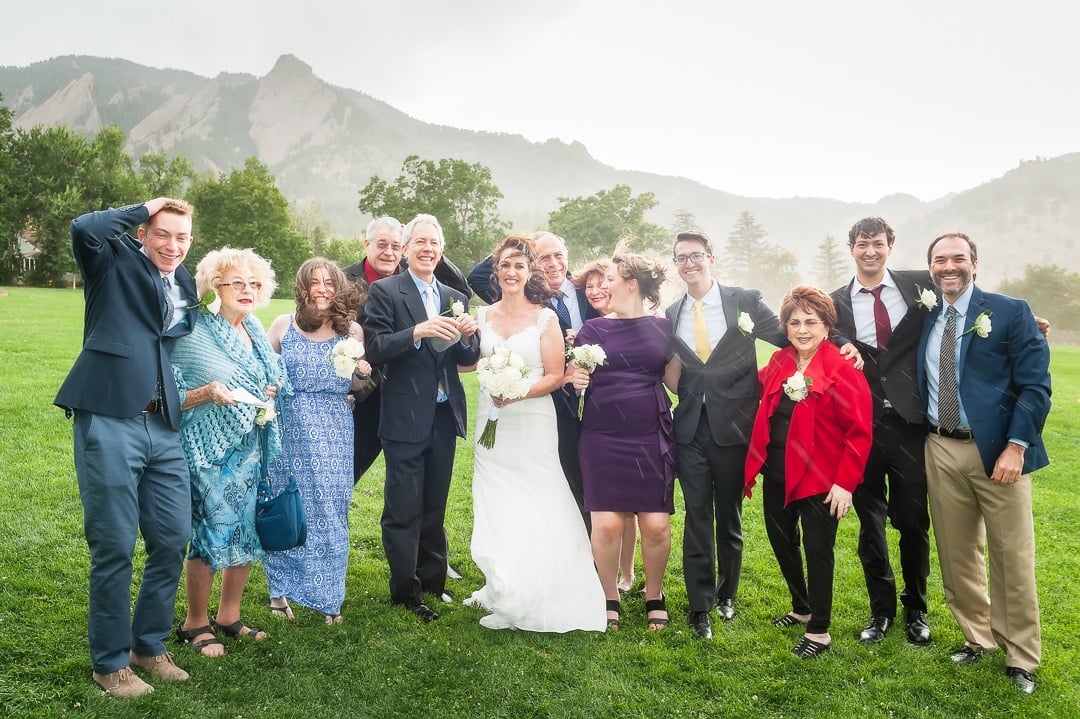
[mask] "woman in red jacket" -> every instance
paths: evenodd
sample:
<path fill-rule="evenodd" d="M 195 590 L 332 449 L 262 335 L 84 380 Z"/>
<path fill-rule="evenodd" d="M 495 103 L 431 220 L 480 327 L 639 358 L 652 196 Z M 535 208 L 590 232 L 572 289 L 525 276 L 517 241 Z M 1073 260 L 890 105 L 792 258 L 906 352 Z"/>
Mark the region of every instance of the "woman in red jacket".
<path fill-rule="evenodd" d="M 745 492 L 749 497 L 759 471 L 763 478 L 763 507 L 767 534 L 792 598 L 792 611 L 773 621 L 778 628 L 805 624 L 805 634 L 792 651 L 799 658 L 810 659 L 829 649 L 835 536 L 839 520 L 852 508 L 852 492 L 861 481 L 871 445 L 872 398 L 864 375 L 841 357 L 838 349 L 826 340 L 836 324 L 836 311 L 830 296 L 816 288 L 803 285 L 794 288 L 784 297 L 780 310 L 780 322 L 792 345 L 776 351 L 759 375 L 763 395 L 755 419 L 746 466 Z M 802 548 L 807 556 L 804 574 Z"/>

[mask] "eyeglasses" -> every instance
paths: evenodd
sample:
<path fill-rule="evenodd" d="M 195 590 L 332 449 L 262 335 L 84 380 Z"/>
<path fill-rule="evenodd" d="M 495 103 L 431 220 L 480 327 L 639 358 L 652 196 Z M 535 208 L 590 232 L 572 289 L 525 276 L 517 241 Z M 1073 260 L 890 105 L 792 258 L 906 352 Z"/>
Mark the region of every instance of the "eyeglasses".
<path fill-rule="evenodd" d="M 241 292 L 246 287 L 251 287 L 253 291 L 257 292 L 261 290 L 262 286 L 262 283 L 257 281 L 246 281 L 239 279 L 234 279 L 233 281 L 226 283 L 219 283 L 219 287 L 225 286 L 227 285 L 237 292 Z"/>
<path fill-rule="evenodd" d="M 792 329 L 797 329 L 804 326 L 808 329 L 812 330 L 824 323 L 820 320 L 816 319 L 808 319 L 804 321 L 796 320 L 790 320 L 787 322 L 787 326 Z"/>
<path fill-rule="evenodd" d="M 681 266 L 687 264 L 688 262 L 692 262 L 696 264 L 702 262 L 705 258 L 711 256 L 707 253 L 703 252 L 695 252 L 688 255 L 679 255 L 674 257 L 673 260 L 675 264 Z"/>

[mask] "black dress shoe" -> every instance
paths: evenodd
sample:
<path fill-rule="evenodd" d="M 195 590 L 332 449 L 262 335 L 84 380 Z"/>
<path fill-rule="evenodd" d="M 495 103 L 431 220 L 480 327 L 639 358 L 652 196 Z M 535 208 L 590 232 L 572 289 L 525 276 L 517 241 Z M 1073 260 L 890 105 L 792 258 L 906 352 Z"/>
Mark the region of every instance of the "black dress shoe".
<path fill-rule="evenodd" d="M 711 621 L 708 611 L 691 611 L 689 614 L 689 625 L 695 637 L 701 639 L 712 639 Z"/>
<path fill-rule="evenodd" d="M 1033 675 L 1029 672 L 1018 667 L 1010 667 L 1006 666 L 1005 672 L 1014 686 L 1026 694 L 1031 694 L 1035 691 L 1036 685 Z"/>
<path fill-rule="evenodd" d="M 981 653 L 965 644 L 963 647 L 953 651 L 950 655 L 950 660 L 959 665 L 969 665 L 979 660 Z"/>
<path fill-rule="evenodd" d="M 406 607 L 409 611 L 426 623 L 432 622 L 439 618 L 439 615 L 433 610 L 425 604 L 421 602 L 411 604 L 407 604 Z"/>
<path fill-rule="evenodd" d="M 931 634 L 930 629 L 926 621 L 924 612 L 915 610 L 911 610 L 906 613 L 906 634 L 908 642 L 917 645 L 928 645 L 931 641 Z"/>
<path fill-rule="evenodd" d="M 876 644 L 882 642 L 893 622 L 892 618 L 875 616 L 870 619 L 869 624 L 859 633 L 859 640 L 865 644 Z"/>
<path fill-rule="evenodd" d="M 728 598 L 719 600 L 716 606 L 716 612 L 724 622 L 734 620 L 735 615 L 734 602 L 733 598 Z"/>

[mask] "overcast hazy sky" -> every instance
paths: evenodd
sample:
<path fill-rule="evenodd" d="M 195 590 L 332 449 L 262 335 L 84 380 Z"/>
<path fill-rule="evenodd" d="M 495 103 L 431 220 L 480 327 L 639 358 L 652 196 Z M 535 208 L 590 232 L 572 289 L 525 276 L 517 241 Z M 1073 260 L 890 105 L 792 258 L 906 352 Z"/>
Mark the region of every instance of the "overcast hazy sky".
<path fill-rule="evenodd" d="M 595 157 L 614 166 L 690 177 L 724 191 L 751 196 L 819 196 L 866 202 L 900 191 L 928 200 L 974 186 L 1016 167 L 1020 160 L 1080 151 L 1080 54 L 1078 6 L 1066 0 L 911 0 L 889 4 L 864 0 L 718 0 L 397 0 L 342 2 L 263 0 L 194 0 L 173 4 L 118 0 L 12 0 L 4 3 L 0 65 L 24 65 L 64 53 L 120 57 L 151 66 L 182 68 L 210 77 L 224 71 L 266 75 L 281 54 L 294 53 L 327 82 L 365 92 L 425 121 L 466 128 L 519 133 L 536 142 L 552 137 L 581 141 Z"/>

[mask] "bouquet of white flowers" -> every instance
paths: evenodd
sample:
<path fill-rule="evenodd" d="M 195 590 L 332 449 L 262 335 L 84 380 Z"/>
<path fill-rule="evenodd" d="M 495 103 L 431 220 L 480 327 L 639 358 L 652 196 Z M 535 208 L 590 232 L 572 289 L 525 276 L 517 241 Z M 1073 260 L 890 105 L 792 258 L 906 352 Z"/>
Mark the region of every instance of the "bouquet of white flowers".
<path fill-rule="evenodd" d="M 336 375 L 342 378 L 351 378 L 359 361 L 364 357 L 365 352 L 363 343 L 352 337 L 348 337 L 335 345 L 331 353 L 331 359 Z"/>
<path fill-rule="evenodd" d="M 529 370 L 521 357 L 504 347 L 496 347 L 492 354 L 480 359 L 477 365 L 477 374 L 479 385 L 489 396 L 512 400 L 521 398 L 527 395 L 532 383 L 529 377 Z M 483 446 L 489 449 L 493 447 L 499 414 L 499 409 L 493 403 L 489 409 L 487 422 L 478 441 Z"/>
<path fill-rule="evenodd" d="M 590 373 L 594 371 L 597 366 L 605 364 L 606 360 L 606 354 L 601 346 L 594 344 L 588 344 L 568 349 L 567 356 L 574 364 Z"/>

